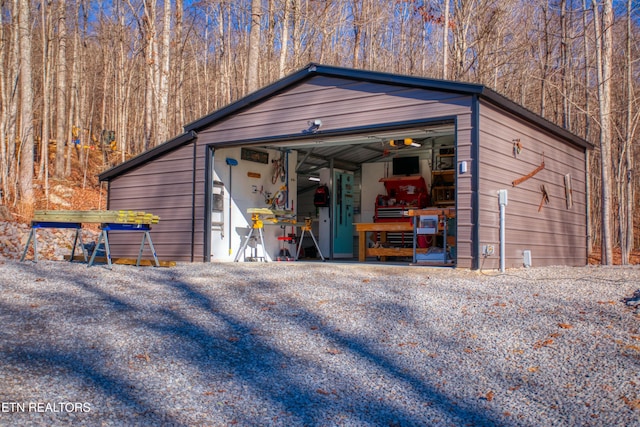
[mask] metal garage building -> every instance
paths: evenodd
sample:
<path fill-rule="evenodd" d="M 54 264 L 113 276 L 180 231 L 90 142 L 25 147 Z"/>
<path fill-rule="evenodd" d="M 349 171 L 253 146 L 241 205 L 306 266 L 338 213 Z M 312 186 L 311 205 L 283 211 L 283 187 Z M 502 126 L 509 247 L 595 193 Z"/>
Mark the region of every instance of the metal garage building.
<path fill-rule="evenodd" d="M 504 262 L 507 267 L 554 265 L 586 265 L 587 195 L 586 157 L 592 145 L 491 90 L 479 85 L 312 64 L 230 105 L 185 126 L 185 133 L 99 175 L 99 180 L 108 182 L 108 209 L 144 210 L 159 215 L 161 220 L 151 233 L 160 259 L 200 262 L 233 260 L 252 221 L 247 208 L 264 206 L 269 195 L 279 194 L 283 209 L 293 210 L 300 218 L 310 216 L 318 219 L 315 232 L 328 259 L 343 257 L 338 238 L 352 243 L 346 257 L 358 255 L 352 223 L 375 221 L 380 216 L 381 204 L 405 203 L 394 193 L 400 188 L 389 181 L 401 182 L 405 173 L 391 170 L 395 158 L 416 158 L 420 168 L 407 174 L 422 177 L 429 196 L 428 206 L 453 210 L 456 214 L 449 233 L 455 236 L 452 264 L 460 268 L 495 268 L 499 267 L 500 227 L 499 190 L 506 190 L 508 204 L 504 208 Z M 328 183 L 332 194 L 340 194 L 336 180 L 353 180 L 344 213 L 333 210 L 323 217 L 321 208 L 314 207 L 311 199 L 318 180 Z M 139 246 L 127 235 L 110 237 L 113 256 L 135 257 Z M 278 237 L 289 230 L 282 226 L 265 227 L 264 246 L 270 259 L 281 246 Z M 336 232 L 338 216 L 345 228 Z M 334 204 L 342 203 L 332 195 Z M 493 255 L 485 252 L 494 247 Z"/>

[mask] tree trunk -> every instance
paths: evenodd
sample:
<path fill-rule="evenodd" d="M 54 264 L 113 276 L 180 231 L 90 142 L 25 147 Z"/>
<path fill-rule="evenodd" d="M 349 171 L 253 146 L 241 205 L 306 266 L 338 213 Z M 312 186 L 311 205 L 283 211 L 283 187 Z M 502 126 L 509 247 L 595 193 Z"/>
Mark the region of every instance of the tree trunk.
<path fill-rule="evenodd" d="M 260 50 L 261 26 L 262 9 L 261 0 L 252 0 L 251 9 L 251 23 L 249 43 L 247 70 L 247 89 L 248 93 L 256 91 L 259 87 L 259 70 Z"/>
<path fill-rule="evenodd" d="M 289 35 L 290 15 L 290 0 L 284 0 L 284 6 L 282 27 L 281 34 L 281 43 L 279 59 L 278 74 L 279 79 L 285 76 L 286 70 L 286 63 L 288 44 Z"/>
<path fill-rule="evenodd" d="M 9 142 L 7 139 L 7 114 L 0 114 L 0 205 L 4 205 L 7 199 L 7 190 L 8 176 L 7 176 L 9 160 L 7 154 L 7 146 Z M 11 73 L 7 70 L 8 66 L 5 54 L 0 54 L 0 111 L 8 112 L 9 98 L 7 91 L 7 75 Z M 7 51 L 5 28 L 5 22 L 3 18 L 3 14 L 0 14 L 0 52 Z"/>
<path fill-rule="evenodd" d="M 58 179 L 65 177 L 65 158 L 65 145 L 66 139 L 65 130 L 67 92 L 66 71 L 67 67 L 66 58 L 67 29 L 66 20 L 66 0 L 59 0 L 58 17 L 58 50 L 57 63 L 56 120 L 56 149 L 55 174 Z"/>
<path fill-rule="evenodd" d="M 301 50 L 302 40 L 302 9 L 301 0 L 293 0 L 293 28 L 292 32 L 293 50 L 291 58 L 292 58 L 293 66 L 297 67 L 299 62 Z"/>
<path fill-rule="evenodd" d="M 448 48 L 449 30 L 449 0 L 444 0 L 445 5 L 444 12 L 444 22 L 443 29 L 442 48 L 443 52 L 442 73 L 442 78 L 447 81 L 448 77 L 448 54 L 449 46 Z"/>
<path fill-rule="evenodd" d="M 20 122 L 20 152 L 19 185 L 21 202 L 27 210 L 32 210 L 34 202 L 33 182 L 34 172 L 34 143 L 33 120 L 33 98 L 32 75 L 32 47 L 31 18 L 29 0 L 19 0 L 19 24 L 20 68 L 20 109 L 21 113 Z"/>
<path fill-rule="evenodd" d="M 582 13 L 583 22 L 583 46 L 585 62 L 584 69 L 584 80 L 583 84 L 584 88 L 584 128 L 582 134 L 585 140 L 590 141 L 590 123 L 591 119 L 590 110 L 590 93 L 589 89 L 591 85 L 589 62 L 590 53 L 587 28 L 588 28 L 588 0 L 582 0 L 583 14 Z M 587 239 L 586 245 L 587 247 L 587 257 L 591 256 L 593 249 L 593 234 L 591 216 L 591 200 L 586 200 Z M 590 170 L 589 157 L 592 155 L 587 151 L 586 170 L 587 170 L 586 185 L 586 192 L 589 197 L 591 195 Z"/>
<path fill-rule="evenodd" d="M 566 129 L 570 129 L 569 104 L 569 93 L 567 85 L 568 66 L 569 62 L 568 47 L 569 39 L 567 31 L 566 0 L 561 0 L 560 5 L 561 46 L 560 53 L 560 76 L 561 80 L 560 85 L 560 90 L 562 98 L 562 112 L 561 125 Z"/>
<path fill-rule="evenodd" d="M 159 71 L 157 123 L 158 130 L 157 135 L 157 139 L 158 143 L 168 140 L 169 136 L 168 117 L 169 99 L 169 86 L 171 51 L 170 47 L 171 25 L 171 18 L 172 12 L 170 0 L 165 0 L 164 7 L 164 18 L 163 27 L 161 35 L 160 53 L 161 53 L 160 59 L 161 63 Z"/>
<path fill-rule="evenodd" d="M 50 114 L 51 90 L 52 78 L 51 63 L 52 63 L 50 30 L 51 26 L 51 15 L 48 11 L 48 6 L 46 3 L 41 6 L 41 15 L 42 23 L 41 27 L 42 61 L 42 70 L 41 74 L 42 78 L 42 113 L 40 124 L 40 161 L 38 167 L 38 180 L 45 180 L 44 190 L 48 201 L 48 143 L 50 136 Z"/>
<path fill-rule="evenodd" d="M 611 177 L 612 160 L 611 155 L 612 134 L 611 125 L 611 96 L 610 87 L 612 71 L 612 27 L 613 21 L 612 0 L 603 0 L 601 20 L 598 0 L 592 0 L 594 9 L 594 27 L 595 31 L 598 93 L 598 98 L 600 110 L 600 137 L 602 197 L 601 215 L 602 227 L 602 264 L 610 266 L 613 262 L 613 249 L 611 219 L 612 190 Z"/>
<path fill-rule="evenodd" d="M 632 80 L 634 61 L 632 55 L 632 19 L 631 15 L 632 9 L 632 0 L 627 0 L 626 40 L 626 54 L 625 58 L 626 66 L 626 99 L 627 97 L 625 140 L 625 153 L 626 175 L 624 178 L 626 198 L 625 212 L 626 218 L 624 242 L 622 246 L 622 264 L 628 264 L 630 260 L 630 256 L 631 252 L 634 248 L 634 202 L 635 198 L 634 189 L 634 160 L 633 151 L 634 147 L 632 143 L 635 135 L 634 105 L 633 78 Z"/>
<path fill-rule="evenodd" d="M 175 52 L 174 56 L 177 68 L 174 74 L 174 93 L 176 93 L 174 100 L 175 116 L 173 125 L 176 129 L 180 129 L 185 122 L 183 103 L 184 93 L 184 73 L 185 65 L 183 35 L 183 0 L 176 0 L 175 7 L 175 14 L 176 18 L 175 23 Z"/>
<path fill-rule="evenodd" d="M 154 124 L 153 120 L 154 108 L 154 91 L 156 76 L 155 71 L 158 59 L 156 54 L 157 40 L 155 31 L 156 27 L 155 21 L 156 17 L 156 0 L 147 0 L 143 2 L 145 6 L 144 11 L 143 33 L 145 37 L 145 55 L 146 59 L 145 70 L 145 88 L 144 111 L 144 135 L 143 144 L 139 151 L 145 151 L 151 148 L 155 144 L 152 144 L 152 138 L 154 134 Z"/>

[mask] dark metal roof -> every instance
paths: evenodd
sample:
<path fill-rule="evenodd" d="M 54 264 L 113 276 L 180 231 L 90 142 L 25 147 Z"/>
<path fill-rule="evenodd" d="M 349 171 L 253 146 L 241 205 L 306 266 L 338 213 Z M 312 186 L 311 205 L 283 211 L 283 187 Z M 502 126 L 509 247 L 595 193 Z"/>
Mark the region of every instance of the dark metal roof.
<path fill-rule="evenodd" d="M 592 144 L 523 107 L 494 91 L 482 85 L 477 84 L 435 79 L 337 67 L 311 63 L 302 69 L 246 96 L 239 100 L 223 108 L 190 123 L 184 127 L 185 133 L 99 175 L 101 181 L 111 179 L 156 157 L 192 140 L 197 137 L 197 132 L 210 127 L 218 121 L 250 107 L 276 94 L 284 91 L 293 85 L 317 75 L 334 77 L 432 90 L 457 93 L 478 97 L 535 124 L 541 128 L 569 142 L 586 149 L 593 148 Z"/>

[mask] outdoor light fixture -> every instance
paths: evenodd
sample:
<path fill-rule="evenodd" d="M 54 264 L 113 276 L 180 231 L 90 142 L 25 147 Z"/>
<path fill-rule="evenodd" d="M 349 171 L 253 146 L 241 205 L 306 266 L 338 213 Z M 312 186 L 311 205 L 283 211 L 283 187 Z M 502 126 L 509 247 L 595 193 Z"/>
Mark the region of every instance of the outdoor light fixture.
<path fill-rule="evenodd" d="M 322 121 L 319 119 L 308 120 L 309 129 L 306 131 L 312 133 L 316 133 L 322 125 Z"/>
<path fill-rule="evenodd" d="M 315 176 L 310 176 L 308 179 L 309 181 L 320 182 L 320 178 Z"/>

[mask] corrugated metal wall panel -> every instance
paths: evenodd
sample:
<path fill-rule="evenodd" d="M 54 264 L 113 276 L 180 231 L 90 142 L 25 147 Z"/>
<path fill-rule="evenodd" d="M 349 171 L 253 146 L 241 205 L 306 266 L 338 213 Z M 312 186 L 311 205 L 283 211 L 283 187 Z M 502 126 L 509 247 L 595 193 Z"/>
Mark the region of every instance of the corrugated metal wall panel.
<path fill-rule="evenodd" d="M 188 144 L 111 181 L 109 195 L 108 208 L 114 210 L 140 210 L 161 216 L 160 222 L 152 226 L 151 234 L 158 257 L 162 260 L 189 261 L 191 256 L 191 245 L 193 161 L 193 144 Z M 124 233 L 110 232 L 110 246 L 114 257 L 137 257 L 142 236 L 141 233 Z M 147 244 L 145 245 L 144 257 L 151 257 Z"/>
<path fill-rule="evenodd" d="M 409 89 L 380 84 L 364 83 L 356 85 L 360 91 L 344 88 L 353 85 L 352 81 L 339 79 L 342 86 L 325 85 L 325 77 L 316 77 L 301 85 L 315 89 L 312 93 L 305 92 L 295 95 L 286 92 L 225 120 L 199 133 L 199 140 L 204 139 L 219 142 L 249 139 L 280 135 L 301 135 L 308 128 L 307 120 L 319 118 L 323 121 L 321 131 L 422 118 L 449 116 L 469 110 L 469 97 L 452 94 L 414 89 Z M 208 132 L 215 132 L 216 135 L 207 136 Z"/>
<path fill-rule="evenodd" d="M 205 196 L 206 183 L 205 182 L 205 167 L 206 165 L 205 158 L 208 153 L 206 145 L 198 144 L 196 151 L 197 160 L 195 165 L 196 169 L 195 174 L 195 196 L 193 200 L 194 204 L 194 227 L 195 233 L 193 237 L 194 253 L 194 261 L 201 262 L 206 259 L 205 248 L 205 239 L 206 235 L 205 230 L 206 225 L 205 220 L 206 215 L 205 208 L 206 203 Z"/>
<path fill-rule="evenodd" d="M 467 168 L 468 172 L 465 174 L 460 174 L 458 165 L 456 165 L 457 182 L 456 185 L 456 218 L 457 229 L 456 244 L 457 266 L 461 268 L 471 268 L 473 265 L 473 232 L 475 224 L 472 205 L 472 201 L 474 196 L 472 189 L 472 166 L 474 161 L 472 153 L 472 134 L 473 128 L 471 110 L 463 114 L 458 113 L 456 121 L 456 159 L 459 165 L 462 160 L 468 163 Z"/>
<path fill-rule="evenodd" d="M 172 162 L 164 161 L 155 161 L 148 163 L 142 167 L 132 171 L 128 175 L 136 177 L 141 177 L 158 174 L 164 174 L 179 173 L 192 166 L 192 159 L 178 159 Z"/>
<path fill-rule="evenodd" d="M 484 260 L 484 268 L 497 268 L 499 264 L 499 210 L 497 191 L 505 188 L 508 193 L 508 205 L 506 209 L 506 267 L 521 267 L 523 262 L 523 250 L 531 250 L 534 260 L 534 266 L 549 265 L 586 265 L 586 238 L 584 150 L 566 143 L 511 115 L 487 103 L 482 102 L 480 112 L 480 203 L 479 210 L 480 244 L 493 244 L 496 248 L 496 254 Z M 573 206 L 568 210 L 565 199 L 564 174 L 571 174 Z M 529 179 L 514 187 L 511 182 L 530 173 L 542 162 L 544 152 L 545 168 Z M 541 185 L 545 186 L 550 201 L 538 211 L 542 197 Z M 513 142 L 517 138 L 524 145 L 521 154 L 513 155 Z"/>

